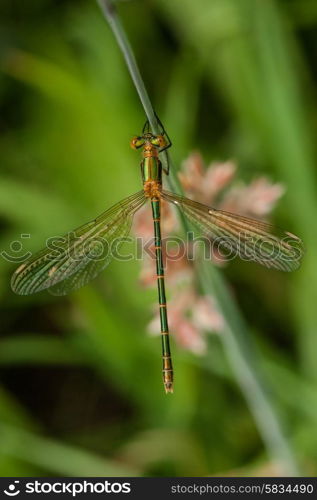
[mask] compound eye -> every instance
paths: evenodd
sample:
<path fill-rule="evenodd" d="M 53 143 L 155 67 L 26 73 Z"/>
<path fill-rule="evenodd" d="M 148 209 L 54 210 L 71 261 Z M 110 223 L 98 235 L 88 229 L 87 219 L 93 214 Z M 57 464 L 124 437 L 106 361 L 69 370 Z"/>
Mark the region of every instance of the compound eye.
<path fill-rule="evenodd" d="M 134 136 L 130 142 L 130 146 L 134 149 L 138 149 L 144 145 L 144 141 L 143 137 L 137 136 Z"/>
<path fill-rule="evenodd" d="M 158 136 L 154 136 L 151 140 L 151 143 L 156 146 L 160 148 L 165 147 L 167 144 L 165 138 L 161 135 L 156 135 Z"/>

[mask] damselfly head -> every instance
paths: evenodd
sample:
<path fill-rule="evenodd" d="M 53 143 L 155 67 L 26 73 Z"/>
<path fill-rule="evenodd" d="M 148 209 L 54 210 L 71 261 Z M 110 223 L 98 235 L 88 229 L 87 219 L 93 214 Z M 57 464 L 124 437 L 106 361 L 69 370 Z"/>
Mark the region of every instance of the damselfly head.
<path fill-rule="evenodd" d="M 154 146 L 158 148 L 161 148 L 166 146 L 166 141 L 163 135 L 153 135 L 153 134 L 149 132 L 150 133 L 146 133 L 141 136 L 137 136 L 133 137 L 130 143 L 131 147 L 134 149 L 138 149 L 144 146 L 146 144 L 144 143 L 149 143 Z"/>

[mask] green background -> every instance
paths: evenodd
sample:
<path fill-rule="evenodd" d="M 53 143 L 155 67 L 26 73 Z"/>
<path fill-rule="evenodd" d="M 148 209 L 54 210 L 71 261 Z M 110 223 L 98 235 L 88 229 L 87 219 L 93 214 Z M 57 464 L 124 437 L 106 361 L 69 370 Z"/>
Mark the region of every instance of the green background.
<path fill-rule="evenodd" d="M 45 292 L 31 297 L 14 296 L 8 283 L 16 265 L 1 257 L 0 276 L 0 472 L 1 476 L 160 475 L 269 475 L 291 473 L 291 462 L 297 462 L 300 475 L 317 475 L 317 313 L 316 149 L 317 117 L 316 69 L 317 37 L 317 3 L 310 0 L 155 0 L 122 2 L 118 8 L 154 105 L 173 140 L 172 156 L 176 167 L 193 150 L 201 150 L 206 161 L 235 159 L 239 164 L 238 178 L 249 181 L 263 174 L 288 188 L 274 213 L 273 221 L 302 237 L 307 250 L 302 268 L 291 276 L 237 261 L 223 271 L 246 324 L 243 328 L 245 356 L 264 385 L 268 404 L 279 420 L 288 448 L 285 466 L 276 462 L 277 453 L 268 445 L 275 431 L 263 437 L 264 416 L 247 384 L 241 383 L 224 342 L 210 335 L 208 353 L 201 359 L 173 346 L 176 374 L 175 395 L 165 396 L 161 382 L 160 341 L 145 334 L 157 291 L 140 288 L 138 262 L 114 262 L 94 283 L 67 297 L 54 297 Z M 130 137 L 140 132 L 145 116 L 114 38 L 94 1 L 2 0 L 0 8 L 0 154 L 0 252 L 21 255 L 9 246 L 16 239 L 32 252 L 41 248 L 46 238 L 64 233 L 99 214 L 116 201 L 140 189 L 139 156 L 129 148 Z M 20 234 L 32 234 L 30 239 L 20 239 Z"/>

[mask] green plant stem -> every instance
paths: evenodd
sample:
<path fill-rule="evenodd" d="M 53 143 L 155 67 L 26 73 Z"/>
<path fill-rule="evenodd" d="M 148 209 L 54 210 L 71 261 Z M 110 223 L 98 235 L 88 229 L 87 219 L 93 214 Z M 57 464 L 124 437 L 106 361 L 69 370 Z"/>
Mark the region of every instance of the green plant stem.
<path fill-rule="evenodd" d="M 259 376 L 252 360 L 255 356 L 249 339 L 246 325 L 229 291 L 224 279 L 217 269 L 210 271 L 200 268 L 198 275 L 199 284 L 204 293 L 215 297 L 219 309 L 226 321 L 225 330 L 221 338 L 226 355 L 229 360 L 237 382 L 243 394 L 256 423 L 260 434 L 272 461 L 280 465 L 285 475 L 294 476 L 300 475 L 293 453 L 285 437 L 280 420 Z M 118 17 L 114 3 L 110 0 L 97 0 L 114 34 L 125 60 L 149 122 L 154 133 L 158 133 L 159 129 L 153 108 L 147 92 L 129 41 Z M 181 191 L 175 171 L 171 168 L 169 183 L 177 192 Z M 188 230 L 188 225 L 183 217 L 181 217 L 185 229 Z"/>
<path fill-rule="evenodd" d="M 121 50 L 138 94 L 151 127 L 154 133 L 159 133 L 158 125 L 154 110 L 150 100 L 143 81 L 132 49 L 128 39 L 117 14 L 115 4 L 110 0 L 97 0 L 98 3 L 114 34 L 116 40 Z"/>

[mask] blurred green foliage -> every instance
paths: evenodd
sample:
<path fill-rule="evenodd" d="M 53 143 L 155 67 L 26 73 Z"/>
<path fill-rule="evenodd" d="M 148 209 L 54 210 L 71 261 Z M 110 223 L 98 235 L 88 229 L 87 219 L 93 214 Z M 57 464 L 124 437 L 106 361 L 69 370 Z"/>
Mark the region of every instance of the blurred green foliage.
<path fill-rule="evenodd" d="M 315 174 L 317 121 L 315 56 L 317 47 L 317 3 L 309 0 L 196 0 L 143 0 L 120 3 L 120 12 L 152 99 L 173 141 L 173 157 L 177 165 L 194 149 L 200 149 L 207 160 L 236 158 L 241 179 L 250 179 L 264 173 L 288 188 L 276 214 L 276 222 L 302 236 L 308 250 L 301 270 L 290 276 L 242 263 L 233 263 L 225 271 L 261 355 L 259 359 L 270 393 L 286 426 L 285 431 L 304 475 L 317 474 L 317 343 L 316 326 L 317 234 L 313 226 L 317 207 Z M 208 354 L 201 359 L 173 347 L 176 373 L 175 395 L 166 398 L 160 380 L 160 341 L 145 334 L 156 293 L 139 287 L 137 262 L 113 262 L 95 283 L 63 299 L 45 293 L 29 297 L 15 297 L 8 285 L 15 264 L 3 258 L 1 262 L 0 411 L 0 472 L 1 476 L 36 475 L 254 475 L 282 473 L 270 459 L 217 338 L 210 336 Z M 94 2 L 31 0 L 25 3 L 3 0 L 0 7 L 1 107 L 0 130 L 1 167 L 0 192 L 1 251 L 12 254 L 11 241 L 21 240 L 26 251 L 40 250 L 46 237 L 62 234 L 97 215 L 113 203 L 140 188 L 139 158 L 128 146 L 129 139 L 140 130 L 145 117 L 112 35 Z M 30 239 L 20 239 L 20 234 L 32 234 Z"/>

